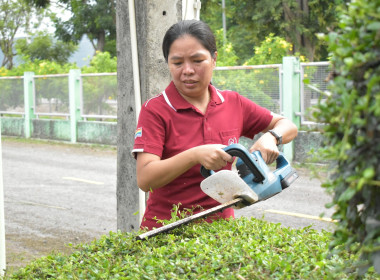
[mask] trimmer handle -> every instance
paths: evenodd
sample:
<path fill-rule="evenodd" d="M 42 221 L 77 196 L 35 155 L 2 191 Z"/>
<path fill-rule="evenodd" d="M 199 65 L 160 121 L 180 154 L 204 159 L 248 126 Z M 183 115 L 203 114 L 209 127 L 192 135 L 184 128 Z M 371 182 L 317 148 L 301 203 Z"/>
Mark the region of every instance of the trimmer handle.
<path fill-rule="evenodd" d="M 255 164 L 255 161 L 251 155 L 246 149 L 245 147 L 240 144 L 232 144 L 222 149 L 226 152 L 232 156 L 235 156 L 240 158 L 247 166 L 251 171 L 253 174 L 255 178 L 254 182 L 260 182 L 264 181 L 265 177 L 262 170 Z M 214 172 L 213 170 L 209 170 L 207 169 L 203 166 L 201 166 L 201 171 L 202 176 L 206 178 L 213 174 Z"/>
<path fill-rule="evenodd" d="M 280 152 L 280 153 L 276 160 L 276 170 L 275 172 L 280 170 L 281 169 L 285 167 L 290 166 L 290 164 L 288 160 L 287 160 L 282 152 Z"/>

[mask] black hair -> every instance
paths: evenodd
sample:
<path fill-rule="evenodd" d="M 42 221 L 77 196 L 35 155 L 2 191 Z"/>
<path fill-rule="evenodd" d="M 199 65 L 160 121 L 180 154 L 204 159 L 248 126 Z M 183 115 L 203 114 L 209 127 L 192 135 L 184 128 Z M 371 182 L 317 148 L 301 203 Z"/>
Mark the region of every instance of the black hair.
<path fill-rule="evenodd" d="M 168 57 L 171 45 L 176 40 L 181 37 L 185 35 L 189 35 L 197 39 L 210 53 L 213 58 L 215 58 L 215 52 L 217 51 L 215 37 L 213 33 L 208 25 L 202 21 L 198 20 L 183 20 L 171 26 L 167 31 L 164 37 L 162 47 L 164 57 L 167 63 L 168 61 Z"/>

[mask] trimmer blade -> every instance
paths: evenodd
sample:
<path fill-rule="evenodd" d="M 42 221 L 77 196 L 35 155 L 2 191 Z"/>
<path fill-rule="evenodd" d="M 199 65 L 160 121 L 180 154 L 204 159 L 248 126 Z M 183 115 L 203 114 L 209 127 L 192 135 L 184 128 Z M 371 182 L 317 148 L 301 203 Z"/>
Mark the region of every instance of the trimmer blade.
<path fill-rule="evenodd" d="M 196 220 L 206 217 L 217 212 L 221 212 L 225 209 L 237 204 L 241 203 L 243 200 L 242 198 L 236 198 L 236 199 L 203 211 L 180 220 L 163 226 L 144 233 L 136 237 L 137 240 L 142 240 L 147 239 L 161 233 L 165 232 L 169 232 L 169 231 L 182 225 L 184 225 Z"/>
<path fill-rule="evenodd" d="M 238 209 L 254 203 L 258 201 L 258 196 L 244 181 L 236 172 L 228 170 L 221 170 L 208 177 L 201 182 L 201 188 L 203 192 L 220 203 L 224 203 L 232 200 L 238 197 L 242 197 L 245 202 L 233 207 L 233 208 Z"/>

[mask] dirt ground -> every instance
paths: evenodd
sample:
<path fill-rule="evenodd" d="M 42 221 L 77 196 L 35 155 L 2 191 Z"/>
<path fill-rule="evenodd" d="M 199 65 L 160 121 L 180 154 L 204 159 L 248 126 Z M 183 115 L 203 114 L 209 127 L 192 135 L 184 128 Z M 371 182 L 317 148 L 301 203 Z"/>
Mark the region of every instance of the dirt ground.
<path fill-rule="evenodd" d="M 116 148 L 103 146 L 54 143 L 43 141 L 28 141 L 11 138 L 2 138 L 2 143 L 6 244 L 6 257 L 7 269 L 10 273 L 27 264 L 34 259 L 56 252 L 67 254 L 73 251 L 73 246 L 82 243 L 88 243 L 111 231 L 116 231 Z"/>
<path fill-rule="evenodd" d="M 69 244 L 76 245 L 82 243 L 86 243 L 95 239 L 87 235 L 70 232 L 53 232 L 53 236 L 42 238 L 42 239 L 38 236 L 29 235 L 25 236 L 21 236 L 18 234 L 7 234 L 6 237 L 7 265 L 7 270 L 11 273 L 31 262 L 33 260 L 54 253 L 68 254 L 74 251 L 76 249 Z"/>

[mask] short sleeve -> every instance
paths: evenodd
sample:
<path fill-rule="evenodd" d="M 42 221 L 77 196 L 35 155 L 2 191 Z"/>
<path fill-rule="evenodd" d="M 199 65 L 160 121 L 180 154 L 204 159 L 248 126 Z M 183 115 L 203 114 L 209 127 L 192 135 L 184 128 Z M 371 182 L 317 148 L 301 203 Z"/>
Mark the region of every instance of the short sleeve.
<path fill-rule="evenodd" d="M 142 106 L 140 113 L 138 122 L 135 133 L 135 138 L 132 153 L 136 158 L 136 153 L 141 152 L 145 152 L 154 154 L 160 157 L 162 157 L 163 150 L 165 138 L 165 125 L 164 121 L 160 115 L 156 113 L 152 106 L 146 107 L 147 106 Z"/>
<path fill-rule="evenodd" d="M 240 96 L 242 106 L 243 122 L 243 128 L 242 135 L 251 139 L 257 134 L 267 128 L 271 121 L 273 117 L 272 112 L 267 109 L 258 105 L 258 104 L 243 96 Z"/>

